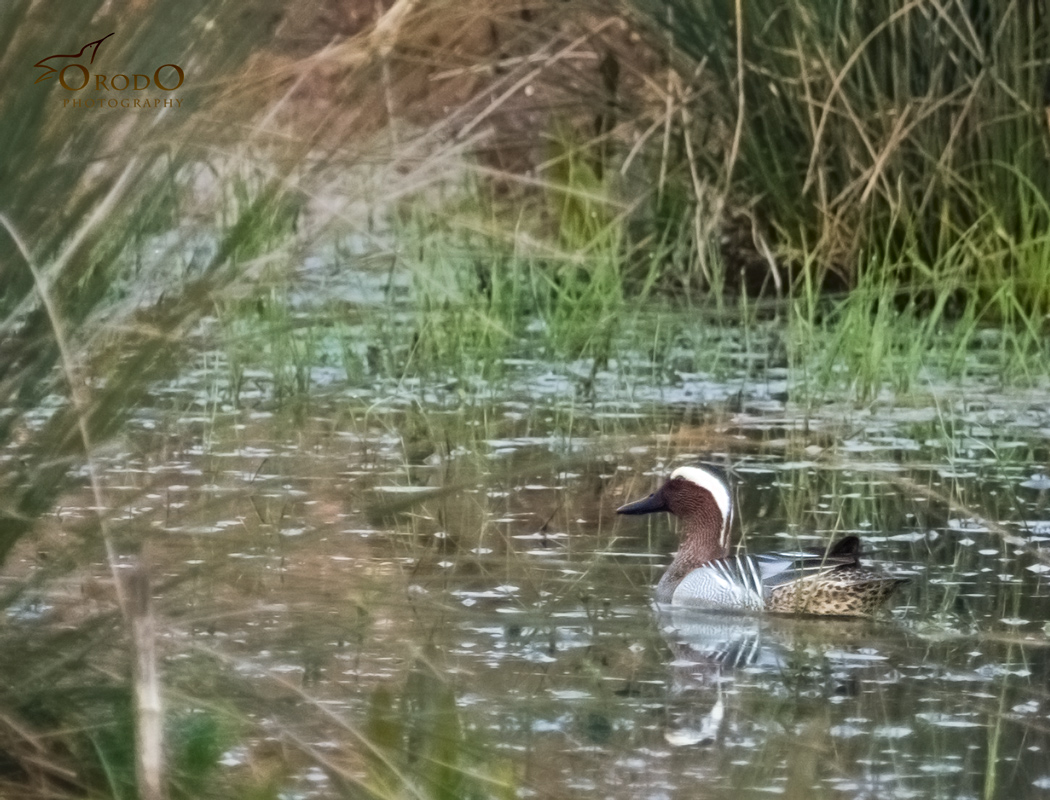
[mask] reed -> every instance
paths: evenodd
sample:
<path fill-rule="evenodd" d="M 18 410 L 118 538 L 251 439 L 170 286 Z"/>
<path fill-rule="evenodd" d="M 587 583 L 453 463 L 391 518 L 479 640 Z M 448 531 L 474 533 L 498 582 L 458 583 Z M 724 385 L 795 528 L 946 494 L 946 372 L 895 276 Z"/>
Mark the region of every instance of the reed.
<path fill-rule="evenodd" d="M 57 80 L 35 84 L 29 65 L 66 46 L 38 4 L 16 2 L 0 10 L 3 45 L 0 78 L 10 89 L 0 100 L 0 175 L 5 191 L 0 203 L 0 269 L 5 283 L 0 298 L 0 404 L 4 409 L 0 442 L 20 466 L 5 472 L 0 520 L 0 561 L 31 548 L 40 517 L 79 482 L 75 469 L 82 464 L 91 489 L 93 517 L 80 533 L 88 546 L 63 550 L 67 557 L 43 573 L 50 578 L 101 558 L 109 566 L 114 603 L 123 621 L 102 650 L 118 649 L 128 662 L 114 667 L 131 675 L 126 682 L 100 677 L 89 692 L 68 688 L 80 657 L 100 669 L 105 661 L 89 620 L 78 626 L 70 655 L 43 652 L 28 673 L 10 670 L 11 683 L 32 694 L 40 690 L 37 670 L 62 702 L 37 715 L 22 705 L 17 693 L 5 697 L 15 736 L 16 762 L 40 795 L 69 790 L 156 799 L 167 797 L 170 775 L 166 762 L 180 750 L 165 743 L 166 710 L 150 593 L 148 546 L 115 522 L 117 502 L 107 493 L 97 455 L 159 381 L 176 376 L 187 339 L 211 307 L 211 297 L 242 275 L 272 242 L 258 243 L 249 236 L 284 194 L 282 181 L 271 179 L 255 197 L 232 212 L 211 243 L 210 254 L 191 266 L 180 259 L 188 242 L 166 234 L 180 225 L 201 154 L 199 140 L 208 123 L 189 111 L 190 102 L 207 100 L 205 87 L 186 87 L 186 109 L 104 113 L 72 105 Z M 120 34 L 102 38 L 100 64 L 131 73 L 153 73 L 156 52 L 194 62 L 218 79 L 240 68 L 253 46 L 245 40 L 224 47 L 212 37 L 194 34 L 202 3 L 191 3 L 162 16 L 132 11 L 120 17 L 103 2 L 88 2 L 62 12 L 62 32 L 74 37 L 119 26 Z M 61 729 L 61 744 L 35 754 L 32 740 Z M 33 590 L 34 580 L 9 591 L 9 602 Z M 11 639 L 40 634 L 20 627 L 8 633 Z M 221 26 L 231 9 L 212 8 Z"/>
<path fill-rule="evenodd" d="M 692 145 L 688 164 L 695 177 L 678 180 L 697 207 L 707 203 L 707 186 L 720 187 L 726 197 L 721 229 L 736 230 L 735 212 L 750 220 L 751 235 L 730 258 L 768 262 L 766 287 L 788 280 L 795 303 L 796 345 L 810 352 L 795 362 L 799 371 L 817 370 L 815 392 L 837 371 L 853 375 L 858 399 L 870 398 L 884 384 L 899 392 L 911 388 L 930 349 L 954 354 L 949 369 L 962 370 L 960 357 L 983 328 L 1000 327 L 1004 379 L 1030 381 L 1046 373 L 1047 270 L 1038 268 L 1050 229 L 1050 189 L 1043 93 L 1048 42 L 1038 9 L 1032 4 L 931 4 L 888 0 L 871 5 L 844 0 L 740 3 L 646 2 L 632 4 L 676 67 L 681 121 L 669 128 L 670 140 Z M 808 340 L 818 317 L 829 342 L 823 346 Z"/>

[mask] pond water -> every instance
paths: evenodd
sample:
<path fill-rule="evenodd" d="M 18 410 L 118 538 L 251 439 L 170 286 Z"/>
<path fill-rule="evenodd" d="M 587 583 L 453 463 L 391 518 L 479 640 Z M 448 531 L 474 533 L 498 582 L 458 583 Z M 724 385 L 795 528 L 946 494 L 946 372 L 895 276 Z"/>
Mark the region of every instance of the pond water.
<path fill-rule="evenodd" d="M 105 456 L 105 491 L 120 511 L 117 538 L 148 537 L 164 635 L 165 673 L 174 705 L 233 707 L 253 723 L 223 754 L 228 777 L 272 771 L 284 798 L 341 796 L 658 798 L 787 796 L 872 798 L 1029 796 L 1050 789 L 1050 693 L 1048 687 L 1049 562 L 1039 555 L 1050 535 L 1050 412 L 1044 390 L 1000 392 L 992 379 L 925 391 L 920 399 L 851 404 L 790 402 L 784 369 L 754 362 L 742 347 L 716 376 L 688 361 L 657 371 L 641 357 L 608 364 L 507 359 L 497 381 L 353 380 L 319 371 L 328 392 L 293 411 L 268 404 L 273 375 L 249 372 L 235 406 L 223 397 L 228 365 L 211 353 L 131 422 L 121 450 Z M 866 558 L 910 579 L 885 617 L 870 621 L 657 613 L 650 592 L 676 546 L 673 522 L 664 516 L 617 518 L 615 507 L 650 491 L 676 466 L 702 460 L 733 467 L 738 514 L 733 537 L 754 551 L 811 546 L 851 532 L 863 536 Z M 49 592 L 45 604 L 60 618 L 85 610 L 80 579 Z M 58 509 L 56 537 L 68 536 L 87 512 L 71 497 Z"/>

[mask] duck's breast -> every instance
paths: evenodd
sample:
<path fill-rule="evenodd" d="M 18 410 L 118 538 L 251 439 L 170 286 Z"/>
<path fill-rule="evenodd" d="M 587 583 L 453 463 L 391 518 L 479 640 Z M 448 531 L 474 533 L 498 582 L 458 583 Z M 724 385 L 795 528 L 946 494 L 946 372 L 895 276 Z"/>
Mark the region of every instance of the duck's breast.
<path fill-rule="evenodd" d="M 752 558 L 745 556 L 715 560 L 688 573 L 674 589 L 671 599 L 671 605 L 690 606 L 724 610 L 761 610 L 765 604 L 761 572 Z"/>

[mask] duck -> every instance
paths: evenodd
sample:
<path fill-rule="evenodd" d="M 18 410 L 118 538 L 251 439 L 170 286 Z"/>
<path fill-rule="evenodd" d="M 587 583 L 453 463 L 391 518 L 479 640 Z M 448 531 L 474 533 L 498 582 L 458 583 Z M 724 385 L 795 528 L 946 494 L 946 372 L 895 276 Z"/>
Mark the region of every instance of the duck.
<path fill-rule="evenodd" d="M 617 508 L 617 514 L 634 516 L 667 511 L 679 520 L 680 547 L 655 588 L 657 604 L 731 611 L 757 611 L 824 616 L 873 616 L 906 580 L 860 564 L 861 540 L 855 535 L 847 535 L 827 547 L 795 552 L 778 552 L 730 556 L 730 531 L 734 507 L 728 480 L 719 469 L 703 466 L 678 466 L 661 487 L 647 497 Z"/>

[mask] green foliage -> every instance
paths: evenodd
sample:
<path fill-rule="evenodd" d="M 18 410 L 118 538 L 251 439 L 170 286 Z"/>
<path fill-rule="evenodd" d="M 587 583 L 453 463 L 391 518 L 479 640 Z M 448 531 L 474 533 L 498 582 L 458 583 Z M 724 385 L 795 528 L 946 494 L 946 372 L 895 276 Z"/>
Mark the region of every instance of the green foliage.
<path fill-rule="evenodd" d="M 171 769 L 175 791 L 174 796 L 188 800 L 205 796 L 206 790 L 215 778 L 215 772 L 224 751 L 231 744 L 229 731 L 224 728 L 216 714 L 202 710 L 175 717 L 170 721 L 168 738 L 171 756 Z"/>
<path fill-rule="evenodd" d="M 840 286 L 863 286 L 868 265 L 877 262 L 904 285 L 925 281 L 921 263 L 940 273 L 962 238 L 975 250 L 954 281 L 983 304 L 1000 295 L 978 322 L 997 321 L 1005 303 L 1031 319 L 1050 312 L 1046 268 L 1036 269 L 1049 230 L 1050 164 L 1046 157 L 1046 123 L 1042 110 L 1048 42 L 1038 3 L 933 5 L 886 0 L 874 3 L 851 0 L 763 0 L 739 4 L 743 17 L 736 20 L 736 4 L 727 0 L 710 2 L 637 0 L 636 7 L 667 35 L 673 56 L 696 64 L 694 117 L 709 130 L 741 131 L 739 155 L 734 165 L 717 158 L 695 160 L 707 179 L 720 185 L 732 169 L 731 199 L 776 233 L 776 244 L 786 260 L 810 269 L 819 288 L 830 275 Z M 713 152 L 730 150 L 727 137 L 706 143 Z M 1008 299 L 999 294 L 1004 277 L 1016 280 Z M 936 284 L 928 289 L 937 296 L 948 289 Z M 741 26 L 742 52 L 737 49 L 737 26 Z"/>
<path fill-rule="evenodd" d="M 116 435 L 158 382 L 177 376 L 191 332 L 212 309 L 213 296 L 243 274 L 241 269 L 288 237 L 294 216 L 282 176 L 269 173 L 246 190 L 233 189 L 238 201 L 225 210 L 224 225 L 208 231 L 204 257 L 184 257 L 198 243 L 189 232 L 198 201 L 202 132 L 210 124 L 190 111 L 190 95 L 199 100 L 236 70 L 267 35 L 267 0 L 233 26 L 240 13 L 232 4 L 195 0 L 177 7 L 131 9 L 91 0 L 56 14 L 44 4 L 17 1 L 0 6 L 0 78 L 8 88 L 0 97 L 0 363 L 0 444 L 12 461 L 0 481 L 0 563 L 37 531 L 37 523 L 83 475 L 71 475 Z M 23 781 L 41 795 L 134 797 L 136 734 L 124 640 L 110 615 L 86 613 L 57 636 L 44 627 L 12 622 L 2 650 L 18 656 L 5 666 L 0 704 L 13 732 L 1 746 L 9 760 L 4 780 Z M 172 63 L 193 64 L 188 80 L 198 82 L 182 107 L 152 114 L 116 108 L 107 113 L 65 106 L 57 81 L 34 83 L 33 62 L 115 29 L 92 63 L 111 72 L 152 73 L 159 53 Z M 6 607 L 18 621 L 17 604 L 42 581 L 120 554 L 112 538 L 103 543 L 99 519 L 93 519 L 72 537 L 80 542 L 5 592 Z M 218 756 L 219 736 L 205 719 L 185 719 L 168 753 L 188 796 L 197 796 Z M 142 530 L 118 545 L 130 549 L 142 547 Z"/>
<path fill-rule="evenodd" d="M 370 787 L 376 798 L 414 797 L 420 800 L 482 800 L 486 798 L 512 798 L 516 796 L 514 784 L 508 778 L 508 770 L 489 758 L 483 759 L 481 743 L 474 734 L 465 732 L 457 710 L 454 691 L 428 664 L 421 662 L 411 672 L 400 695 L 396 697 L 387 686 L 376 687 L 371 696 L 365 734 L 371 746 L 369 753 Z"/>
<path fill-rule="evenodd" d="M 603 359 L 608 357 L 610 336 L 623 307 L 624 287 L 622 271 L 624 230 L 622 215 L 616 213 L 609 171 L 603 169 L 598 148 L 587 146 L 566 126 L 552 138 L 546 175 L 548 181 L 547 198 L 562 253 L 540 265 L 541 312 L 550 328 L 552 338 L 561 351 L 594 353 Z"/>
<path fill-rule="evenodd" d="M 229 180 L 229 186 L 223 186 L 224 195 L 219 229 L 229 232 L 231 255 L 235 260 L 246 261 L 271 252 L 290 239 L 296 231 L 301 204 L 299 198 L 283 189 L 280 183 L 258 173 L 245 175 L 236 171 Z"/>
<path fill-rule="evenodd" d="M 324 366 L 326 361 L 326 340 L 333 336 L 327 327 L 301 320 L 291 308 L 286 285 L 276 281 L 269 289 L 263 288 L 256 297 L 220 304 L 219 316 L 226 341 L 226 356 L 229 370 L 228 401 L 237 404 L 243 403 L 245 393 L 258 394 L 261 390 L 267 399 L 279 404 L 289 401 L 307 402 L 313 385 L 311 375 L 313 367 Z"/>

